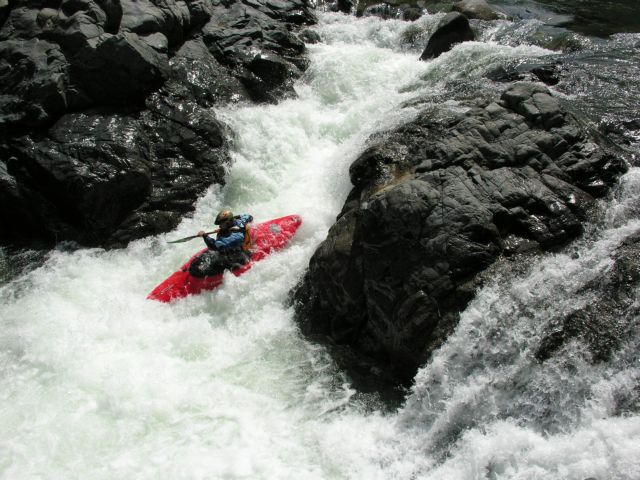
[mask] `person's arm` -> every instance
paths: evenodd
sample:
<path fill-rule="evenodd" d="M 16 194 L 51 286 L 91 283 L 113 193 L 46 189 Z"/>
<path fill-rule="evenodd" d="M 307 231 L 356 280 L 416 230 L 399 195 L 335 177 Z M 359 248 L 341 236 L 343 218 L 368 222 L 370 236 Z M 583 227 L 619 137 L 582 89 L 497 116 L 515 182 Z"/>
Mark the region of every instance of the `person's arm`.
<path fill-rule="evenodd" d="M 216 240 L 208 235 L 204 234 L 202 237 L 204 241 L 208 248 L 212 250 L 216 250 L 217 249 L 216 244 Z"/>
<path fill-rule="evenodd" d="M 244 234 L 241 232 L 234 232 L 229 235 L 220 239 L 214 241 L 214 246 L 213 248 L 217 250 L 229 248 L 241 247 L 243 243 L 244 239 Z"/>

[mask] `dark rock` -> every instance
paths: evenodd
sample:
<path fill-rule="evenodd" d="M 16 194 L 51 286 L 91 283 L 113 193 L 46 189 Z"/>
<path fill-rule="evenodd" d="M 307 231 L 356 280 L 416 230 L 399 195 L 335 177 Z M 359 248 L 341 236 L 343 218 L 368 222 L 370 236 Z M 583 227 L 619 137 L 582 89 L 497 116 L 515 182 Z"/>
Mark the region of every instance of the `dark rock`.
<path fill-rule="evenodd" d="M 253 99 L 260 102 L 275 102 L 279 98 L 295 95 L 293 88 L 293 81 L 301 75 L 300 71 L 296 66 L 277 56 L 268 54 L 258 54 L 249 61 L 246 62 L 246 68 L 250 73 L 241 79 L 247 90 Z"/>
<path fill-rule="evenodd" d="M 0 128 L 17 125 L 32 127 L 46 124 L 66 110 L 68 87 L 70 82 L 68 62 L 58 45 L 43 40 L 31 39 L 29 40 L 7 40 L 0 42 Z"/>
<path fill-rule="evenodd" d="M 413 21 L 417 20 L 423 16 L 424 12 L 421 8 L 413 7 L 406 7 L 408 8 L 403 8 L 400 15 L 402 20 L 409 21 Z"/>
<path fill-rule="evenodd" d="M 320 43 L 321 42 L 321 38 L 319 34 L 315 31 L 310 29 L 305 29 L 300 32 L 299 36 L 301 40 L 307 43 L 312 44 Z"/>
<path fill-rule="evenodd" d="M 228 160 L 225 127 L 212 117 L 210 112 L 195 105 L 173 104 L 165 96 L 149 99 L 149 110 L 142 115 L 111 113 L 100 111 L 65 115 L 50 129 L 48 137 L 39 139 L 24 137 L 13 142 L 10 151 L 17 159 L 8 164 L 4 187 L 10 192 L 10 202 L 3 203 L 0 209 L 0 218 L 13 218 L 16 212 L 21 212 L 21 219 L 13 231 L 20 232 L 22 240 L 44 238 L 51 241 L 76 240 L 85 245 L 120 246 L 135 238 L 175 227 L 182 215 L 193 210 L 193 199 L 213 183 L 221 183 L 224 173 L 223 166 Z"/>
<path fill-rule="evenodd" d="M 92 44 L 79 51 L 73 59 L 74 73 L 80 80 L 84 88 L 97 104 L 128 104 L 142 101 L 150 93 L 161 85 L 168 74 L 169 70 L 167 57 L 159 53 L 152 48 L 137 35 L 132 33 L 123 33 L 116 35 L 106 34 Z M 109 76 L 105 76 L 105 72 L 109 72 Z"/>
<path fill-rule="evenodd" d="M 293 296 L 302 332 L 332 345 L 348 346 L 358 360 L 357 372 L 348 364 L 341 365 L 353 374 L 357 385 L 368 385 L 368 378 L 359 378 L 367 361 L 377 379 L 392 374 L 398 383 L 409 383 L 416 370 L 445 339 L 481 282 L 479 274 L 502 255 L 557 248 L 582 233 L 581 223 L 595 195 L 600 195 L 626 167 L 623 161 L 593 144 L 544 87 L 534 84 L 516 84 L 504 92 L 500 101 L 481 100 L 467 101 L 465 114 L 431 109 L 397 130 L 373 137 L 370 145 L 351 166 L 350 173 L 354 187 L 337 222 L 310 261 L 309 271 Z"/>
<path fill-rule="evenodd" d="M 336 10 L 347 14 L 351 13 L 355 5 L 354 4 L 353 0 L 337 0 L 336 5 Z"/>
<path fill-rule="evenodd" d="M 451 49 L 455 44 L 466 41 L 471 41 L 475 39 L 475 35 L 470 26 L 467 17 L 457 12 L 453 12 L 446 15 L 439 23 L 435 31 L 430 37 L 426 47 L 419 60 L 426 60 L 440 56 L 443 53 Z"/>
<path fill-rule="evenodd" d="M 542 64 L 525 62 L 514 65 L 499 66 L 486 74 L 487 78 L 497 82 L 503 82 L 526 81 L 535 82 L 539 81 L 549 85 L 555 85 L 559 83 L 561 75 L 561 67 L 557 64 Z"/>
<path fill-rule="evenodd" d="M 380 3 L 367 6 L 362 12 L 362 16 L 374 16 L 385 19 L 398 18 L 401 11 L 399 7 L 395 5 L 391 5 L 387 3 Z"/>
<path fill-rule="evenodd" d="M 508 105 L 510 109 L 521 115 L 534 125 L 541 126 L 547 129 L 563 125 L 565 115 L 560 106 L 557 100 L 550 96 L 545 87 L 534 84 L 521 83 L 511 88 L 504 92 L 501 98 Z"/>
<path fill-rule="evenodd" d="M 0 31 L 0 40 L 6 40 L 12 38 L 19 38 L 26 39 L 38 37 L 51 28 L 53 22 L 46 22 L 47 17 L 57 17 L 57 10 L 51 9 L 29 8 L 22 4 L 10 5 L 7 17 Z"/>
<path fill-rule="evenodd" d="M 0 217 L 0 222 L 12 228 L 3 228 L 3 235 L 7 240 L 14 241 L 24 240 L 25 235 L 31 238 L 40 238 L 47 234 L 46 229 L 42 223 L 42 217 L 27 206 L 31 204 L 36 204 L 42 208 L 46 208 L 37 192 L 24 191 L 13 175 L 8 172 L 8 168 L 17 169 L 19 161 L 14 157 L 10 157 L 6 162 L 0 163 Z"/>
<path fill-rule="evenodd" d="M 170 46 L 182 43 L 184 39 L 185 31 L 189 28 L 190 12 L 185 2 L 177 2 L 170 0 L 155 3 L 150 0 L 120 0 L 122 8 L 122 18 L 120 26 L 121 30 L 134 33 L 143 36 L 158 32 L 162 33 L 168 38 Z"/>
<path fill-rule="evenodd" d="M 172 96 L 185 101 L 194 101 L 203 108 L 209 108 L 216 105 L 251 99 L 239 79 L 230 72 L 225 66 L 221 65 L 209 51 L 201 39 L 195 39 L 186 42 L 170 61 L 171 74 L 162 89 Z"/>
<path fill-rule="evenodd" d="M 500 18 L 500 15 L 484 0 L 463 0 L 452 5 L 454 10 L 461 13 L 470 19 L 493 20 Z"/>
<path fill-rule="evenodd" d="M 148 194 L 151 186 L 148 175 L 148 166 L 140 149 L 138 139 L 128 139 L 127 135 L 138 130 L 137 121 L 133 116 L 89 114 L 63 116 L 50 131 L 50 139 L 35 140 L 26 136 L 13 143 L 12 151 L 18 159 L 6 167 L 21 195 L 14 197 L 13 205 L 2 205 L 2 217 L 10 216 L 14 206 L 21 210 L 29 210 L 29 218 L 22 221 L 16 231 L 26 232 L 33 229 L 33 223 L 27 220 L 37 219 L 41 229 L 51 240 L 61 240 L 82 237 L 83 243 L 98 244 L 109 234 L 112 227 L 123 219 L 130 210 L 140 205 Z M 29 198 L 39 198 L 39 203 L 27 202 Z"/>
<path fill-rule="evenodd" d="M 13 227 L 0 233 L 0 243 L 38 245 L 70 240 L 84 245 L 121 246 L 131 240 L 173 228 L 211 184 L 224 182 L 224 168 L 229 159 L 228 145 L 229 129 L 218 121 L 210 108 L 238 101 L 256 100 L 274 102 L 293 93 L 292 83 L 306 66 L 305 45 L 295 32 L 302 26 L 316 23 L 310 4 L 304 0 L 196 0 L 187 2 L 172 0 L 54 0 L 43 3 L 30 0 L 0 1 L 0 219 Z"/>
<path fill-rule="evenodd" d="M 49 31 L 44 34 L 50 39 L 57 42 L 66 49 L 73 52 L 87 45 L 90 40 L 98 37 L 104 33 L 107 22 L 107 17 L 105 13 L 97 4 L 90 0 L 67 0 L 62 3 L 59 10 L 47 9 L 41 10 L 38 16 L 38 22 Z"/>
<path fill-rule="evenodd" d="M 190 13 L 190 28 L 191 30 L 203 27 L 211 18 L 213 14 L 213 3 L 206 0 L 193 0 L 186 3 Z"/>
<path fill-rule="evenodd" d="M 1 29 L 9 14 L 9 5 L 8 0 L 0 0 L 0 29 Z"/>
<path fill-rule="evenodd" d="M 486 76 L 489 79 L 496 82 L 510 82 L 521 81 L 525 80 L 525 75 L 519 71 L 515 68 L 510 66 L 498 66 L 487 73 Z"/>
<path fill-rule="evenodd" d="M 292 12 L 284 8 L 288 3 L 270 2 L 264 5 L 254 1 L 249 6 L 234 4 L 228 9 L 218 6 L 214 12 L 215 17 L 203 29 L 203 39 L 210 51 L 219 62 L 231 68 L 255 101 L 264 102 L 272 102 L 281 97 L 294 94 L 291 84 L 294 79 L 300 76 L 300 70 L 306 68 L 306 63 L 301 55 L 305 50 L 304 43 L 294 34 L 273 21 L 273 19 L 291 18 Z M 305 10 L 300 10 L 300 15 L 305 15 L 307 20 L 301 23 L 312 23 L 314 17 Z"/>
<path fill-rule="evenodd" d="M 160 32 L 156 32 L 146 36 L 141 37 L 141 40 L 148 44 L 151 47 L 158 52 L 162 54 L 167 54 L 169 50 L 169 42 L 166 36 Z"/>
<path fill-rule="evenodd" d="M 553 86 L 559 83 L 560 79 L 560 74 L 559 69 L 557 65 L 544 65 L 537 67 L 533 68 L 531 71 L 539 80 L 547 85 Z"/>
<path fill-rule="evenodd" d="M 363 8 L 357 11 L 358 16 L 374 16 L 385 19 L 394 19 L 399 18 L 406 21 L 412 21 L 416 20 L 422 16 L 424 12 L 421 8 L 404 4 L 384 3 L 380 3 L 367 5 Z"/>
<path fill-rule="evenodd" d="M 105 13 L 107 18 L 104 25 L 105 33 L 109 33 L 114 34 L 118 32 L 121 22 L 123 13 L 121 1 L 117 0 L 95 0 L 96 2 Z"/>

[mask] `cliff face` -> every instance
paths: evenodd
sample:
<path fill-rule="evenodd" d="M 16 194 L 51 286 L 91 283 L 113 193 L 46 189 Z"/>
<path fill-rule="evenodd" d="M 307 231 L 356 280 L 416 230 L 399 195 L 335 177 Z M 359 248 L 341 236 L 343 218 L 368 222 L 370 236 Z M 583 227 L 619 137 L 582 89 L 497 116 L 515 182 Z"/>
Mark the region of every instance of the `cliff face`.
<path fill-rule="evenodd" d="M 425 110 L 417 119 L 395 130 L 374 136 L 365 152 L 349 168 L 353 189 L 339 218 L 310 261 L 309 270 L 294 295 L 298 319 L 304 333 L 333 347 L 339 362 L 363 388 L 375 388 L 380 382 L 407 383 L 456 325 L 460 311 L 466 307 L 480 282 L 480 273 L 502 255 L 548 250 L 565 244 L 582 233 L 581 223 L 594 198 L 602 195 L 625 168 L 624 162 L 593 143 L 544 86 L 532 83 L 518 83 L 507 88 L 500 97 L 467 101 L 451 112 L 442 107 Z"/>
<path fill-rule="evenodd" d="M 301 26 L 316 22 L 306 0 L 187 1 L 163 0 L 54 0 L 47 2 L 16 0 L 0 6 L 0 220 L 5 226 L 0 234 L 0 243 L 26 244 L 73 240 L 85 245 L 122 246 L 132 239 L 172 229 L 185 213 L 192 211 L 194 201 L 210 184 L 223 182 L 224 165 L 228 160 L 229 130 L 216 118 L 213 107 L 237 101 L 271 102 L 294 93 L 292 83 L 306 67 L 305 48 L 297 33 Z"/>

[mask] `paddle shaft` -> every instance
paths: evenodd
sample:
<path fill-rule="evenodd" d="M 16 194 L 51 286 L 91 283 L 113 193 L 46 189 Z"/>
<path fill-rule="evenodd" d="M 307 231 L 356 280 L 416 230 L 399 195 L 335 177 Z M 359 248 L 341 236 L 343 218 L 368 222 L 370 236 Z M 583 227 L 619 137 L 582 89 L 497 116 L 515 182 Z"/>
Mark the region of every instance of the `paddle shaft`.
<path fill-rule="evenodd" d="M 192 240 L 193 239 L 198 238 L 201 236 L 199 235 L 195 235 L 187 237 L 184 238 L 171 241 L 166 242 L 168 243 L 180 243 Z M 204 235 L 208 235 L 212 234 L 217 233 L 221 230 L 217 229 L 209 232 L 205 232 Z M 229 230 L 234 231 L 238 231 L 241 230 L 237 227 L 233 227 Z"/>

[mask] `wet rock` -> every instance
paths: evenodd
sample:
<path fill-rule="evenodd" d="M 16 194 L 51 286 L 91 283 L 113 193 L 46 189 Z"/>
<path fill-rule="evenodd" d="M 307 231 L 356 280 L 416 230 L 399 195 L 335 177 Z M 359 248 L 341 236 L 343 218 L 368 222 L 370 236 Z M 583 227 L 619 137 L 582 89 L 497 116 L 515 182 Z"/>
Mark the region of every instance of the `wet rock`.
<path fill-rule="evenodd" d="M 294 18 L 296 22 L 301 20 L 294 13 L 283 8 L 279 3 L 273 2 L 262 5 L 256 2 L 256 7 L 249 16 L 247 6 L 235 4 L 227 9 L 216 7 L 215 16 L 203 29 L 203 39 L 210 51 L 219 62 L 231 68 L 236 76 L 242 83 L 255 101 L 264 102 L 272 102 L 283 96 L 294 95 L 292 83 L 306 67 L 306 61 L 301 56 L 306 48 L 298 36 L 274 21 L 274 19 Z M 312 23 L 313 17 L 310 12 L 305 23 Z"/>
<path fill-rule="evenodd" d="M 507 15 L 510 19 L 519 20 L 537 20 L 546 25 L 561 27 L 573 21 L 573 16 L 556 13 L 540 2 L 540 3 L 517 4 L 519 3 L 509 4 L 504 3 L 499 6 Z"/>
<path fill-rule="evenodd" d="M 561 66 L 558 64 L 542 64 L 525 62 L 514 65 L 509 65 L 501 66 L 487 73 L 487 78 L 497 82 L 503 82 L 526 81 L 537 82 L 539 81 L 551 86 L 559 83 L 561 76 Z"/>
<path fill-rule="evenodd" d="M 45 124 L 65 111 L 68 102 L 67 96 L 70 79 L 70 67 L 64 54 L 57 44 L 35 39 L 17 40 L 0 41 L 0 127 L 17 125 L 32 127 Z"/>
<path fill-rule="evenodd" d="M 557 248 L 580 235 L 587 209 L 626 168 L 623 161 L 594 144 L 543 86 L 536 84 L 514 84 L 497 99 L 468 101 L 453 112 L 440 107 L 424 111 L 417 119 L 393 131 L 372 137 L 370 145 L 349 169 L 353 188 L 338 220 L 310 261 L 309 271 L 293 295 L 302 332 L 332 345 L 348 346 L 359 360 L 357 372 L 345 364 L 357 383 L 368 384 L 361 365 L 369 361 L 371 375 L 380 370 L 395 377 L 398 383 L 409 382 L 417 369 L 446 338 L 479 285 L 479 274 L 502 255 Z"/>
<path fill-rule="evenodd" d="M 50 241 L 75 240 L 85 245 L 121 246 L 143 234 L 158 233 L 176 225 L 184 214 L 193 210 L 193 199 L 213 183 L 221 183 L 224 173 L 223 165 L 229 160 L 225 127 L 212 116 L 211 112 L 195 105 L 171 103 L 170 99 L 159 96 L 149 100 L 149 109 L 141 115 L 134 112 L 128 114 L 99 111 L 64 115 L 49 131 L 46 138 L 23 137 L 13 142 L 10 152 L 16 159 L 7 165 L 6 187 L 10 186 L 11 200 L 0 207 L 0 218 L 14 218 L 14 211 L 29 212 L 17 225 L 14 232 L 20 232 L 22 240 L 43 238 Z"/>
<path fill-rule="evenodd" d="M 300 27 L 316 23 L 312 8 L 306 0 L 183 1 L 167 0 L 54 0 L 44 4 L 26 0 L 0 1 L 0 200 L 0 219 L 11 223 L 12 231 L 0 233 L 0 243 L 27 244 L 73 240 L 84 245 L 121 246 L 131 240 L 173 228 L 212 183 L 223 183 L 228 154 L 229 129 L 217 120 L 211 109 L 232 102 L 255 100 L 273 102 L 295 93 L 291 84 L 306 67 L 305 46 L 297 33 Z"/>
<path fill-rule="evenodd" d="M 0 0 L 0 28 L 2 27 L 9 14 L 9 5 L 8 0 Z"/>
<path fill-rule="evenodd" d="M 471 41 L 475 39 L 475 35 L 470 26 L 467 17 L 457 12 L 453 12 L 446 15 L 439 23 L 435 31 L 431 36 L 419 60 L 426 60 L 440 56 L 443 53 L 451 49 L 455 44 L 466 41 Z"/>
<path fill-rule="evenodd" d="M 448 13 L 453 11 L 453 7 L 454 1 L 427 0 L 424 0 L 418 4 L 422 5 L 426 9 L 429 14 L 440 13 Z"/>
<path fill-rule="evenodd" d="M 364 8 L 359 8 L 357 12 L 357 16 L 374 16 L 385 19 L 400 19 L 408 21 L 412 21 L 416 20 L 422 16 L 424 12 L 420 7 L 414 6 L 407 4 L 399 4 L 383 2 L 364 6 Z"/>
<path fill-rule="evenodd" d="M 416 7 L 408 7 L 402 9 L 400 15 L 400 19 L 407 21 L 413 21 L 417 20 L 422 17 L 424 13 L 423 9 Z"/>
<path fill-rule="evenodd" d="M 109 234 L 113 224 L 122 220 L 130 210 L 142 203 L 150 188 L 147 165 L 138 139 L 127 140 L 126 135 L 138 131 L 137 120 L 132 116 L 97 114 L 65 115 L 53 126 L 48 139 L 36 139 L 24 137 L 14 142 L 12 150 L 16 160 L 6 166 L 17 187 L 19 195 L 15 196 L 11 205 L 3 205 L 0 214 L 3 218 L 10 217 L 12 208 L 29 212 L 29 216 L 18 224 L 17 231 L 23 234 L 34 229 L 32 220 L 37 219 L 41 236 L 50 240 L 61 240 L 80 237 L 84 243 L 95 244 Z M 37 198 L 39 202 L 27 202 Z"/>
<path fill-rule="evenodd" d="M 310 29 L 305 29 L 301 31 L 299 36 L 301 40 L 305 42 L 305 43 L 314 44 L 321 42 L 321 38 L 319 34 L 315 31 Z"/>
<path fill-rule="evenodd" d="M 454 10 L 461 13 L 470 19 L 493 20 L 500 18 L 500 15 L 484 0 L 463 0 L 453 5 Z"/>
<path fill-rule="evenodd" d="M 351 0 L 337 0 L 336 4 L 335 5 L 336 11 L 337 11 L 348 14 L 353 10 L 354 6 L 355 6 L 353 1 Z"/>
<path fill-rule="evenodd" d="M 117 35 L 106 34 L 97 41 L 81 50 L 73 59 L 74 73 L 80 80 L 84 88 L 97 104 L 127 104 L 141 101 L 150 93 L 160 87 L 169 73 L 168 60 L 166 56 L 153 49 L 136 34 L 132 33 L 122 33 Z M 110 72 L 107 77 L 104 72 Z"/>
<path fill-rule="evenodd" d="M 543 65 L 534 67 L 531 71 L 539 80 L 547 85 L 553 86 L 559 83 L 560 79 L 560 70 L 558 65 Z"/>
<path fill-rule="evenodd" d="M 397 6 L 386 3 L 380 3 L 367 6 L 362 12 L 362 16 L 374 16 L 385 19 L 393 18 L 397 18 L 400 14 L 400 10 Z"/>
<path fill-rule="evenodd" d="M 120 25 L 121 30 L 134 33 L 143 36 L 158 32 L 163 34 L 168 38 L 170 47 L 183 42 L 185 33 L 189 29 L 190 13 L 186 4 L 182 2 L 167 1 L 154 3 L 149 0 L 121 0 L 122 12 L 122 17 Z"/>
<path fill-rule="evenodd" d="M 151 47 L 158 52 L 162 54 L 167 54 L 169 49 L 169 42 L 166 36 L 160 32 L 156 32 L 146 36 L 141 37 L 141 40 L 148 44 Z"/>
<path fill-rule="evenodd" d="M 258 54 L 244 64 L 249 73 L 241 79 L 247 90 L 254 100 L 262 102 L 276 102 L 278 98 L 282 98 L 288 96 L 294 96 L 293 81 L 301 75 L 301 71 L 294 65 L 279 57 L 268 54 Z"/>
<path fill-rule="evenodd" d="M 203 108 L 209 108 L 215 105 L 225 104 L 250 99 L 249 95 L 239 79 L 230 72 L 225 66 L 220 64 L 207 48 L 202 39 L 196 39 L 185 42 L 182 46 L 170 60 L 170 74 L 162 89 L 172 96 L 182 100 L 195 102 Z"/>

